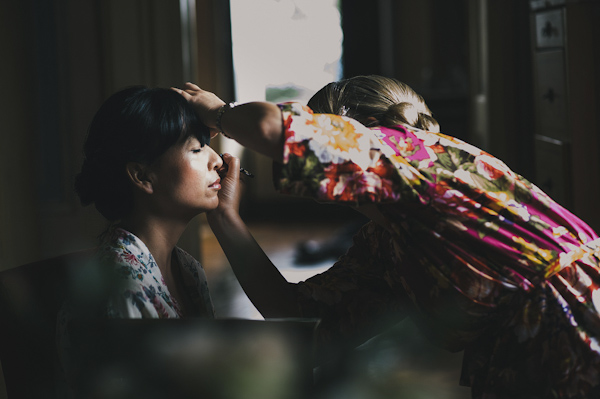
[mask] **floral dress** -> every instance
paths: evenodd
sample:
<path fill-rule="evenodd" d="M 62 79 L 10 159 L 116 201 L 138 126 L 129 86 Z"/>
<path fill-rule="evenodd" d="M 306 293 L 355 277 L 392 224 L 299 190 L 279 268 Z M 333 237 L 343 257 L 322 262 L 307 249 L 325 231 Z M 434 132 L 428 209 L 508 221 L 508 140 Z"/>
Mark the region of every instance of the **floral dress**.
<path fill-rule="evenodd" d="M 321 317 L 324 340 L 355 334 L 373 335 L 382 321 L 409 315 L 432 341 L 448 349 L 465 351 L 461 383 L 471 386 L 475 396 L 500 394 L 566 398 L 587 398 L 600 384 L 600 238 L 590 227 L 492 155 L 455 138 L 403 126 L 370 129 L 351 119 L 335 115 L 315 114 L 308 108 L 297 103 L 281 104 L 285 129 L 284 163 L 275 168 L 275 184 L 279 192 L 310 197 L 322 202 L 344 203 L 353 206 L 373 204 L 384 223 L 368 222 L 355 237 L 353 246 L 332 268 L 295 286 L 303 317 Z"/>

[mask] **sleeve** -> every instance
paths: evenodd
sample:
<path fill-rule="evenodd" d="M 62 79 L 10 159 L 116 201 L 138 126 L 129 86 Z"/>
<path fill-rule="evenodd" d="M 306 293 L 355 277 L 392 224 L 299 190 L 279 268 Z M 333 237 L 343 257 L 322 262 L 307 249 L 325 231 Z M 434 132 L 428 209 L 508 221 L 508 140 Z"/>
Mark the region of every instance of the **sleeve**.
<path fill-rule="evenodd" d="M 372 222 L 368 222 L 355 236 L 353 246 L 328 270 L 296 285 L 296 295 L 302 317 L 321 318 L 318 330 L 318 343 L 327 347 L 333 343 L 346 344 L 354 346 L 359 344 L 379 333 L 386 327 L 393 325 L 404 318 L 407 304 L 409 300 L 399 279 L 391 270 L 394 270 L 391 257 L 393 243 L 389 232 Z"/>
<path fill-rule="evenodd" d="M 433 202 L 453 206 L 452 197 L 457 190 L 479 194 L 491 192 L 491 200 L 498 202 L 493 193 L 502 192 L 520 202 L 528 200 L 532 185 L 514 173 L 501 161 L 487 153 L 459 139 L 439 133 L 434 133 L 399 125 L 392 128 L 381 127 L 369 128 L 348 117 L 328 114 L 316 114 L 309 108 L 298 103 L 285 103 L 279 105 L 282 111 L 285 140 L 284 144 L 283 163 L 274 165 L 274 185 L 280 193 L 308 197 L 324 202 L 334 202 L 361 205 L 367 203 L 417 203 L 428 205 Z"/>
<path fill-rule="evenodd" d="M 309 108 L 298 103 L 279 104 L 282 111 L 285 132 L 284 157 L 284 164 L 274 164 L 274 181 L 276 189 L 282 193 L 310 197 L 319 201 L 347 203 L 353 205 L 368 203 L 384 203 L 419 200 L 421 194 L 419 190 L 425 177 L 400 154 L 385 141 L 382 129 L 370 129 L 349 117 L 327 114 L 314 114 Z"/>

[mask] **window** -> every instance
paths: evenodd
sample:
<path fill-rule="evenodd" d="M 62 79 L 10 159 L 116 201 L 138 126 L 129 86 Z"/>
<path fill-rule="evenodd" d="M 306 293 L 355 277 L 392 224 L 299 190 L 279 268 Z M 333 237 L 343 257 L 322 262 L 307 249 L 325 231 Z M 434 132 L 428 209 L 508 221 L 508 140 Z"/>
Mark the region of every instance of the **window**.
<path fill-rule="evenodd" d="M 263 100 L 274 102 L 297 101 L 305 103 L 316 91 L 329 82 L 337 80 L 342 76 L 342 31 L 338 0 L 230 0 L 235 90 L 236 100 L 240 102 Z M 233 143 L 228 143 L 227 151 L 231 153 Z"/>
<path fill-rule="evenodd" d="M 327 83 L 340 78 L 341 74 L 342 33 L 337 0 L 231 0 L 231 16 L 234 70 L 237 100 L 241 102 L 255 100 L 264 100 L 277 102 L 292 100 L 307 101 L 314 92 Z"/>

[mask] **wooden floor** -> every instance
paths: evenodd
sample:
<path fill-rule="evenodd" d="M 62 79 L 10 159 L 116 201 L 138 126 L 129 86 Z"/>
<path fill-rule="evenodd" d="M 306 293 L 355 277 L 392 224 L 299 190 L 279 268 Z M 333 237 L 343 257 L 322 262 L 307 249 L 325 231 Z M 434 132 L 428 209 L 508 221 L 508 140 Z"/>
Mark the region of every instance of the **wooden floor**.
<path fill-rule="evenodd" d="M 331 222 L 326 224 L 304 223 L 288 223 L 269 222 L 265 223 L 253 223 L 248 226 L 254 237 L 272 261 L 290 282 L 302 281 L 317 273 L 324 271 L 334 263 L 333 259 L 311 265 L 299 266 L 294 263 L 294 256 L 297 244 L 302 241 L 311 240 L 324 240 L 336 233 L 343 223 L 339 222 Z M 202 257 L 201 262 L 205 270 L 218 317 L 227 317 L 259 319 L 261 317 L 242 291 L 230 268 L 229 264 L 217 241 L 208 228 L 205 228 L 202 235 Z"/>

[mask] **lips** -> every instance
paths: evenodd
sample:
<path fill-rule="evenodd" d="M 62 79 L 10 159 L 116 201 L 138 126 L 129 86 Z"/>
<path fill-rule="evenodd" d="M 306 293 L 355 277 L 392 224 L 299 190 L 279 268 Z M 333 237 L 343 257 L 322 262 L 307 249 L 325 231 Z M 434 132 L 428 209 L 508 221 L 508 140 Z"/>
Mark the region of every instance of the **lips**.
<path fill-rule="evenodd" d="M 217 178 L 213 183 L 209 185 L 209 188 L 211 188 L 219 190 L 221 187 L 220 183 L 221 179 L 219 178 Z"/>

